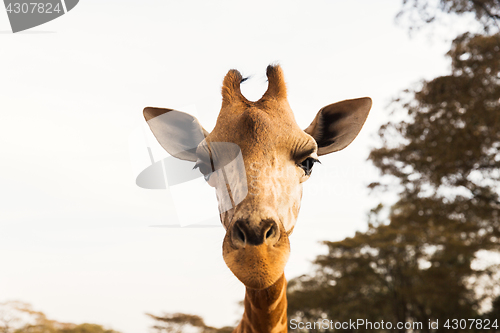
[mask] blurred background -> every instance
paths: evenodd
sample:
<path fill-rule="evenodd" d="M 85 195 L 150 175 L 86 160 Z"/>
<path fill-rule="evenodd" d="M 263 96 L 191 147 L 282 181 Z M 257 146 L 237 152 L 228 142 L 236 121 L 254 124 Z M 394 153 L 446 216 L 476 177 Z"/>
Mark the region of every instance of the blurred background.
<path fill-rule="evenodd" d="M 370 95 L 375 103 L 360 136 L 346 150 L 323 157 L 305 186 L 301 212 L 291 240 L 292 253 L 285 272 L 289 282 L 289 318 L 301 321 L 365 319 L 373 321 L 427 322 L 439 320 L 441 332 L 447 319 L 472 319 L 491 320 L 500 319 L 499 256 L 500 233 L 499 200 L 500 129 L 500 1 L 494 0 L 392 0 L 236 2 L 224 1 L 108 1 L 84 0 L 65 16 L 25 32 L 12 34 L 6 13 L 0 14 L 0 157 L 0 332 L 226 332 L 241 319 L 244 287 L 225 266 L 221 252 L 223 228 L 179 228 L 169 191 L 137 188 L 129 152 L 129 135 L 144 122 L 141 111 L 146 105 L 196 111 L 205 129 L 212 130 L 221 104 L 220 89 L 225 72 L 234 67 L 250 78 L 242 87 L 243 95 L 256 101 L 266 89 L 265 66 L 279 61 L 285 73 L 291 106 L 301 127 L 306 128 L 321 107 L 340 100 Z"/>

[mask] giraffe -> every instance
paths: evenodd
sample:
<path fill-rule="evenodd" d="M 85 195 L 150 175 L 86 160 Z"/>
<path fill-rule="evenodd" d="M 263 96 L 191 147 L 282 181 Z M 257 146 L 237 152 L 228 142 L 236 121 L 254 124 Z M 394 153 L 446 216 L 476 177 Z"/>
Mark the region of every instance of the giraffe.
<path fill-rule="evenodd" d="M 233 332 L 241 333 L 287 332 L 287 317 L 286 282 L 284 270 L 290 251 L 289 239 L 298 217 L 302 195 L 302 183 L 308 179 L 319 156 L 341 150 L 350 144 L 359 133 L 370 111 L 372 102 L 369 97 L 341 101 L 324 107 L 318 112 L 310 125 L 304 130 L 299 128 L 287 99 L 287 93 L 282 68 L 278 65 L 269 65 L 267 69 L 268 89 L 257 102 L 248 101 L 241 93 L 240 84 L 244 79 L 238 70 L 230 70 L 224 78 L 222 88 L 222 106 L 214 129 L 209 133 L 203 128 L 195 117 L 172 109 L 145 107 L 143 114 L 158 142 L 174 157 L 195 163 L 194 168 L 200 171 L 209 185 L 215 188 L 221 222 L 226 232 L 222 246 L 223 258 L 230 270 L 246 287 L 243 318 Z M 238 168 L 230 163 L 239 154 L 243 159 Z"/>

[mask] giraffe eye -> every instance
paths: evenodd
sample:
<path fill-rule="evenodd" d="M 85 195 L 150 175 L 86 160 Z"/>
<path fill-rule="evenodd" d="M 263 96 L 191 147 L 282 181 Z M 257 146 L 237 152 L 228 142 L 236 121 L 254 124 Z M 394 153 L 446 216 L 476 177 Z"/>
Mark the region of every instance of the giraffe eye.
<path fill-rule="evenodd" d="M 309 176 L 312 172 L 313 165 L 318 162 L 320 163 L 321 162 L 317 159 L 312 157 L 308 157 L 303 161 L 298 164 L 298 166 L 304 170 L 306 176 Z"/>

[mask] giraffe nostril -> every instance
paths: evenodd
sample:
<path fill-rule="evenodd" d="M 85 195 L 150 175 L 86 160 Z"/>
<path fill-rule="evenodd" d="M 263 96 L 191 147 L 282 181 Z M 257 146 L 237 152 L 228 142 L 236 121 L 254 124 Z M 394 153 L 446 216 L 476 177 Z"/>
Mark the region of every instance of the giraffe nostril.
<path fill-rule="evenodd" d="M 264 236 L 264 242 L 269 245 L 273 245 L 277 243 L 280 239 L 280 235 L 279 228 L 276 222 L 272 221 L 266 221 L 265 227 L 267 228 L 267 229 Z"/>
<path fill-rule="evenodd" d="M 272 237 L 275 233 L 275 226 L 274 224 L 270 226 L 265 235 L 265 238 L 266 240 Z"/>
<path fill-rule="evenodd" d="M 244 247 L 247 245 L 259 245 L 265 243 L 269 245 L 274 245 L 279 239 L 278 225 L 272 220 L 262 220 L 257 222 L 251 223 L 247 220 L 239 220 L 234 223 L 231 232 L 231 240 L 234 246 L 239 247 Z"/>
<path fill-rule="evenodd" d="M 233 234 L 233 238 L 234 238 L 238 241 L 240 241 L 244 243 L 246 243 L 246 238 L 245 234 L 241 228 L 237 225 L 235 225 Z"/>

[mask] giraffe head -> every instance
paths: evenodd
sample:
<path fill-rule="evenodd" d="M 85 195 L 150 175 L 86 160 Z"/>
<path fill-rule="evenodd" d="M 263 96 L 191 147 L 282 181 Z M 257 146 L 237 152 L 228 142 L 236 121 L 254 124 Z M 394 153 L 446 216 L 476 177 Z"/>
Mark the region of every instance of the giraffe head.
<path fill-rule="evenodd" d="M 223 258 L 234 275 L 250 289 L 264 289 L 275 283 L 282 275 L 290 252 L 289 237 L 295 225 L 299 211 L 302 193 L 302 184 L 310 177 L 314 163 L 318 162 L 318 157 L 344 148 L 354 140 L 365 121 L 371 106 L 371 98 L 348 100 L 326 106 L 319 111 L 310 125 L 304 130 L 299 128 L 287 100 L 286 88 L 282 71 L 279 66 L 269 66 L 267 70 L 268 88 L 260 100 L 251 103 L 241 94 L 240 83 L 244 80 L 238 71 L 230 70 L 223 81 L 222 94 L 222 105 L 215 128 L 209 133 L 201 127 L 197 119 L 187 114 L 169 109 L 145 108 L 144 115 L 160 144 L 174 157 L 194 162 L 209 185 L 215 188 L 219 206 L 220 219 L 226 231 L 223 243 Z"/>

